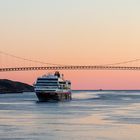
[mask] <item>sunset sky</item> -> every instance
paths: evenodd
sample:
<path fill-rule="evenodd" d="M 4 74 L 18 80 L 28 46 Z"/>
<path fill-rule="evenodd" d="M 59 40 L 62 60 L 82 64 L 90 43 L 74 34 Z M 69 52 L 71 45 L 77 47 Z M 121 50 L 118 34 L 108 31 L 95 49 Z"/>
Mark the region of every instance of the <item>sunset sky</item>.
<path fill-rule="evenodd" d="M 140 59 L 140 0 L 0 0 L 0 51 L 6 52 L 18 56 L 30 59 L 51 63 L 70 65 L 100 65 L 136 59 Z M 98 71 L 90 70 L 91 71 L 82 70 L 80 71 L 62 71 L 64 74 L 66 79 L 70 79 L 72 82 L 72 88 L 75 89 L 140 89 L 140 71 L 108 71 L 102 70 Z M 28 72 L 10 72 L 0 73 L 0 78 L 6 78 L 20 81 L 32 84 L 37 77 L 48 72 L 46 71 L 32 71 Z M 19 61 L 9 59 L 4 61 L 4 56 L 0 56 L 0 62 L 2 66 L 12 66 L 12 61 L 14 66 Z M 140 66 L 140 62 L 134 65 Z"/>

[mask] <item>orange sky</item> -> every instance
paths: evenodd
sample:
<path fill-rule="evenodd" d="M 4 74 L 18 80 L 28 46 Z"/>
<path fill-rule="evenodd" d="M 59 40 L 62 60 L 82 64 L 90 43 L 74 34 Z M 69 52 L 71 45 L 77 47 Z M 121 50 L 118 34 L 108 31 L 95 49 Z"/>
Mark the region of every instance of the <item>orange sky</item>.
<path fill-rule="evenodd" d="M 22 1 L 16 0 L 6 0 L 4 1 L 0 1 L 0 51 L 2 51 L 22 57 L 46 62 L 71 65 L 98 65 L 112 63 L 139 58 L 140 46 L 139 35 L 140 37 L 140 17 L 139 15 L 140 11 L 139 7 L 140 3 L 138 0 L 119 0 L 115 1 L 109 0 L 73 0 L 69 1 L 63 0 L 39 0 L 26 0 Z M 101 89 L 99 88 L 108 89 L 140 89 L 140 76 L 139 72 L 127 71 L 87 71 L 61 71 L 66 75 L 64 76 L 72 81 L 74 89 Z M 1 78 L 8 78 L 29 83 L 33 83 L 37 76 L 42 75 L 45 71 L 39 72 L 16 72 L 0 73 Z M 12 66 L 16 63 L 17 67 L 19 63 L 15 60 L 11 60 L 10 58 L 6 58 L 6 63 L 4 60 L 4 56 L 1 56 L 1 65 Z M 140 62 L 134 65 L 139 66 Z"/>

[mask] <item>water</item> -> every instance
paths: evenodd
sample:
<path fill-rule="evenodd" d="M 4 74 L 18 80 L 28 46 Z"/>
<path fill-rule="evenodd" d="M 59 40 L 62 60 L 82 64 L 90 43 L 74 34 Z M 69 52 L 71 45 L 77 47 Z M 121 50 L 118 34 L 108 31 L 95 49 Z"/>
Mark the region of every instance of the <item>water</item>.
<path fill-rule="evenodd" d="M 140 91 L 73 91 L 73 100 L 69 102 L 49 103 L 39 103 L 34 93 L 14 94 L 0 95 L 0 140 L 80 140 L 140 140 Z"/>

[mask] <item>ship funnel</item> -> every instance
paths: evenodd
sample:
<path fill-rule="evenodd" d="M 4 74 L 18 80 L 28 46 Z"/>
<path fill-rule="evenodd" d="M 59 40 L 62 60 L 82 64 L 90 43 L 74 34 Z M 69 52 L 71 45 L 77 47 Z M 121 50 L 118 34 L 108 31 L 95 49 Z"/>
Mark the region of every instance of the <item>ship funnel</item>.
<path fill-rule="evenodd" d="M 57 70 L 54 75 L 58 77 L 59 78 L 60 78 L 60 74 Z"/>

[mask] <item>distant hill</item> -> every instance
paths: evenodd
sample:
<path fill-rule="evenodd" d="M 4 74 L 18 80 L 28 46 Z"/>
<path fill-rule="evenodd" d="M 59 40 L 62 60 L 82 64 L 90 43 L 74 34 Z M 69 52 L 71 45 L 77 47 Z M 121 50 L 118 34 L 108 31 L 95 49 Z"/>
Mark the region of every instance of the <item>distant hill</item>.
<path fill-rule="evenodd" d="M 13 81 L 6 79 L 0 79 L 0 94 L 3 93 L 19 93 L 26 92 L 30 92 L 34 91 L 34 90 L 33 86 L 23 83 L 15 81 Z"/>

